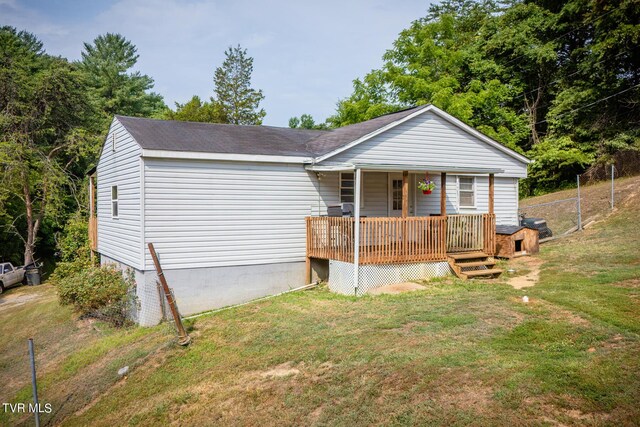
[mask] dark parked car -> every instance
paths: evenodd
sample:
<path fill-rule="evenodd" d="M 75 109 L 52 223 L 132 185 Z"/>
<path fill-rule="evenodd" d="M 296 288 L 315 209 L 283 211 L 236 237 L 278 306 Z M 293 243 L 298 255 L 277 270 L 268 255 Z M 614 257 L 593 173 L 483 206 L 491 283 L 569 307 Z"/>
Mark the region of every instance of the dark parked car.
<path fill-rule="evenodd" d="M 549 228 L 545 219 L 541 218 L 526 217 L 524 213 L 520 217 L 520 225 L 528 228 L 537 229 L 539 233 L 539 239 L 543 239 L 547 238 L 552 237 L 553 234 L 551 229 Z"/>

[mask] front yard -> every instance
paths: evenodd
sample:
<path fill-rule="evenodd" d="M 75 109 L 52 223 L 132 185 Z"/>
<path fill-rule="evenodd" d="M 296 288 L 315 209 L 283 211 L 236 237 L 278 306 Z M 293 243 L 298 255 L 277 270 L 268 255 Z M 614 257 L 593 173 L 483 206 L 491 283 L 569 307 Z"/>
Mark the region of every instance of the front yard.
<path fill-rule="evenodd" d="M 58 307 L 49 286 L 11 290 L 2 299 L 18 293 L 38 297 L 22 304 L 0 307 L 0 401 L 29 402 L 30 390 L 25 338 L 34 334 L 39 357 L 41 401 L 51 403 L 55 412 L 43 415 L 43 420 L 66 425 L 276 425 L 575 425 L 635 425 L 640 418 L 640 234 L 636 228 L 640 205 L 636 195 L 604 222 L 574 236 L 543 245 L 538 284 L 517 290 L 507 284 L 509 274 L 495 281 L 462 282 L 452 278 L 427 282 L 427 290 L 403 294 L 356 298 L 333 295 L 324 288 L 294 293 L 187 321 L 194 342 L 187 348 L 177 347 L 171 326 L 114 331 L 97 322 L 79 321 L 65 308 Z M 0 423 L 33 422 L 27 416 L 0 414 Z M 116 371 L 127 364 L 131 369 L 129 377 L 119 378 Z M 531 273 L 518 264 L 516 274 Z"/>

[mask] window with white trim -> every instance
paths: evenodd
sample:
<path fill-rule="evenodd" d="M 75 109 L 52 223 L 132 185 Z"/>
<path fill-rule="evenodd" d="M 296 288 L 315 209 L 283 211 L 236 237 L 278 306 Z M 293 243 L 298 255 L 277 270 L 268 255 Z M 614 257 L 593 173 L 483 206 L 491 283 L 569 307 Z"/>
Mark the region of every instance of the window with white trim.
<path fill-rule="evenodd" d="M 354 203 L 355 197 L 355 172 L 340 172 L 339 182 L 340 200 L 341 203 Z M 364 193 L 363 189 L 364 173 L 361 173 L 360 194 L 360 208 L 364 207 Z"/>
<path fill-rule="evenodd" d="M 112 218 L 118 218 L 118 187 L 116 186 L 112 186 L 111 189 L 111 204 L 112 212 L 111 210 Z"/>
<path fill-rule="evenodd" d="M 458 179 L 458 191 L 459 207 L 465 208 L 475 208 L 475 177 L 460 176 Z"/>

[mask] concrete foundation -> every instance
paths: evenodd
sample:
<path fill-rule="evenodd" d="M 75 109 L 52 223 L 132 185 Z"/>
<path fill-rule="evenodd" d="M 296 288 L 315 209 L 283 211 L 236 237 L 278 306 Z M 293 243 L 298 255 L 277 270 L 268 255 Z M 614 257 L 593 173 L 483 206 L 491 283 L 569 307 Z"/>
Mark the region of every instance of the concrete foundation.
<path fill-rule="evenodd" d="M 164 270 L 165 277 L 175 297 L 180 313 L 185 316 L 205 311 L 245 302 L 258 298 L 279 293 L 305 285 L 305 262 L 271 264 L 170 270 Z M 151 326 L 162 322 L 164 301 L 161 300 L 157 284 L 157 275 L 154 270 L 140 271 L 107 257 L 102 257 L 102 264 L 116 264 L 125 271 L 130 268 L 134 271 L 136 286 L 137 309 L 132 317 L 142 326 Z"/>

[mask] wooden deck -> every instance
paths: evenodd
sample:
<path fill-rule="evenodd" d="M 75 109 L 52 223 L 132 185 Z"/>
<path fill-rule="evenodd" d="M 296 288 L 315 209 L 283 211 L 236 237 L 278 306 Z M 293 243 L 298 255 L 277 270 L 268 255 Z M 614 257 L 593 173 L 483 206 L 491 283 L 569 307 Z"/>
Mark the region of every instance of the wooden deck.
<path fill-rule="evenodd" d="M 495 254 L 495 214 L 476 214 L 472 215 L 459 215 L 397 218 L 393 217 L 360 218 L 359 264 L 380 264 L 413 262 L 446 261 L 448 253 L 472 251 L 483 251 L 489 255 Z M 347 262 L 354 262 L 354 236 L 355 222 L 354 218 L 334 217 L 307 217 L 307 258 L 332 259 Z"/>

